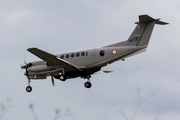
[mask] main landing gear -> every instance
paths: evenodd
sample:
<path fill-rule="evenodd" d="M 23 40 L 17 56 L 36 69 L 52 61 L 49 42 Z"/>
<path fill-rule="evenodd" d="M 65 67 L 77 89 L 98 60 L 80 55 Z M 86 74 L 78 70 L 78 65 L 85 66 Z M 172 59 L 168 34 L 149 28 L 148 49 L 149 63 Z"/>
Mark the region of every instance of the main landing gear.
<path fill-rule="evenodd" d="M 89 82 L 85 82 L 84 85 L 86 88 L 91 88 L 92 84 Z"/>
<path fill-rule="evenodd" d="M 66 81 L 66 78 L 64 68 L 60 74 L 59 72 L 59 79 L 62 81 Z"/>
<path fill-rule="evenodd" d="M 84 77 L 88 79 L 87 82 L 84 83 L 84 86 L 87 88 L 91 88 L 92 84 L 91 85 L 90 78 L 92 76 L 88 75 L 90 76 Z"/>
<path fill-rule="evenodd" d="M 64 75 L 60 75 L 59 78 L 61 81 L 66 81 L 66 76 Z"/>

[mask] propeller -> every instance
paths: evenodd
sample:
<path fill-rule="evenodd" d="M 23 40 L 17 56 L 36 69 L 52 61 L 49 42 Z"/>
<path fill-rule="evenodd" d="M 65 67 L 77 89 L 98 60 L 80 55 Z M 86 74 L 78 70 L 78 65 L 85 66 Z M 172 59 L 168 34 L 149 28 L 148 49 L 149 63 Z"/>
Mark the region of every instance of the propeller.
<path fill-rule="evenodd" d="M 28 66 L 26 63 L 26 60 L 24 60 L 24 63 L 26 67 L 25 66 L 27 78 L 29 79 Z"/>
<path fill-rule="evenodd" d="M 27 68 L 26 69 L 26 73 L 28 80 L 29 78 L 29 74 Z"/>
<path fill-rule="evenodd" d="M 52 85 L 55 86 L 54 79 L 52 75 L 51 77 L 52 81 Z"/>
<path fill-rule="evenodd" d="M 27 69 L 25 70 L 28 80 L 29 78 L 28 67 L 32 66 L 32 63 L 30 63 L 26 64 L 26 60 L 24 60 L 24 64 L 26 65 L 21 66 L 21 69 Z"/>

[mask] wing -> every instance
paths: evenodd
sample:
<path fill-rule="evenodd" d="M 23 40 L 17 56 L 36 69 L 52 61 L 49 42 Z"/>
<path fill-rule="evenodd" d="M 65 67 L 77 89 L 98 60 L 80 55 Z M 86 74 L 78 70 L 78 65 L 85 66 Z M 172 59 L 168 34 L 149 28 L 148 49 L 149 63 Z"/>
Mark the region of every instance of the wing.
<path fill-rule="evenodd" d="M 31 48 L 27 49 L 27 50 L 41 59 L 46 62 L 50 65 L 61 65 L 65 67 L 65 68 L 69 68 L 73 70 L 77 70 L 82 71 L 81 69 L 76 66 L 72 64 L 67 61 L 61 59 L 56 56 L 41 50 L 37 48 Z"/>

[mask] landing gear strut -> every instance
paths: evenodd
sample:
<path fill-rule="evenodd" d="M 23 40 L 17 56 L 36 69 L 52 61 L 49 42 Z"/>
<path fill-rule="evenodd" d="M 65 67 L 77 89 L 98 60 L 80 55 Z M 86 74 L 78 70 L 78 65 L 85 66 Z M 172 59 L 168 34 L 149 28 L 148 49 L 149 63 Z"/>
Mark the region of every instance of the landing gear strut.
<path fill-rule="evenodd" d="M 61 81 L 65 81 L 66 80 L 66 76 L 64 75 L 60 75 L 59 78 Z"/>
<path fill-rule="evenodd" d="M 28 77 L 28 86 L 26 87 L 26 91 L 29 92 L 33 91 L 32 90 L 32 87 L 30 85 L 30 79 Z"/>
<path fill-rule="evenodd" d="M 26 89 L 27 92 L 31 92 L 32 91 L 32 87 L 31 86 L 27 86 Z"/>
<path fill-rule="evenodd" d="M 89 82 L 85 82 L 84 85 L 86 88 L 89 88 L 93 85 Z"/>
<path fill-rule="evenodd" d="M 59 73 L 59 79 L 62 81 L 66 81 L 66 78 L 64 69 L 63 67 L 62 72 Z"/>
<path fill-rule="evenodd" d="M 84 83 L 84 86 L 87 88 L 91 88 L 92 84 L 91 85 L 90 78 L 92 76 L 87 76 L 86 78 L 88 79 L 87 82 Z"/>

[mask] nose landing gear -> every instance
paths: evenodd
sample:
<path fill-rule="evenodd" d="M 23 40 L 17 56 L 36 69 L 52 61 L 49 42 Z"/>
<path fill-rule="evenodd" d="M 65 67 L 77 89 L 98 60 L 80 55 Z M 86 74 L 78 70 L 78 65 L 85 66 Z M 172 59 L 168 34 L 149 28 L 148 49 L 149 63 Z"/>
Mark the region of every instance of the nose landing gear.
<path fill-rule="evenodd" d="M 26 89 L 27 92 L 31 92 L 32 91 L 32 87 L 31 86 L 27 86 Z"/>
<path fill-rule="evenodd" d="M 28 77 L 28 86 L 26 87 L 26 91 L 29 92 L 33 91 L 32 90 L 32 87 L 30 85 L 30 79 Z"/>

